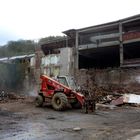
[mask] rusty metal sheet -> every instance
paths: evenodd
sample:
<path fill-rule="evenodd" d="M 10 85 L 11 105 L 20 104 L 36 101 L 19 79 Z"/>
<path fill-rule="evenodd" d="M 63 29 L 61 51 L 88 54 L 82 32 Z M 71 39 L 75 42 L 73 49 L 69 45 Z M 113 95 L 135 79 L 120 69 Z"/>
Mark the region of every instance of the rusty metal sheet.
<path fill-rule="evenodd" d="M 127 33 L 123 34 L 123 41 L 129 40 L 136 39 L 140 38 L 140 32 L 129 32 L 131 33 Z"/>
<path fill-rule="evenodd" d="M 120 97 L 114 100 L 112 100 L 110 104 L 113 105 L 120 105 L 124 104 L 124 100 L 123 102 L 124 99 L 123 96 Z"/>

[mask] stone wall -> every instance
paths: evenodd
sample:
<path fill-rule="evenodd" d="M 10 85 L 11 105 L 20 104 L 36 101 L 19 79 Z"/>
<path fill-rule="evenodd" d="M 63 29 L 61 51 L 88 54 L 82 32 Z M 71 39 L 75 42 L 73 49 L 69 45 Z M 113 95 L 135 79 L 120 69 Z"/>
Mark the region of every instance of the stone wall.
<path fill-rule="evenodd" d="M 140 68 L 131 68 L 127 69 L 115 68 L 113 68 L 108 69 L 88 69 L 90 70 L 84 69 L 78 70 L 76 74 L 77 83 L 81 86 L 85 88 L 93 90 L 91 89 L 96 86 L 97 87 L 103 87 L 107 89 L 108 90 L 118 91 L 119 90 L 123 92 L 140 92 Z"/>

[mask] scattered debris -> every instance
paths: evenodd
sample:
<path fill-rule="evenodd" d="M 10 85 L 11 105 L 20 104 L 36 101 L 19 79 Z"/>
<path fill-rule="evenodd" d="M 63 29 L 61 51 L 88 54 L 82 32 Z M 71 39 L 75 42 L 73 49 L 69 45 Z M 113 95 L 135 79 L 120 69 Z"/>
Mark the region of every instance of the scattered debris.
<path fill-rule="evenodd" d="M 10 99 L 14 100 L 18 98 L 16 94 L 12 92 L 8 94 L 9 99 Z"/>
<path fill-rule="evenodd" d="M 20 99 L 25 99 L 25 96 L 17 95 L 16 93 L 12 92 L 8 94 L 9 99 L 13 100 Z"/>
<path fill-rule="evenodd" d="M 4 103 L 9 102 L 13 100 L 13 101 L 17 100 L 15 101 L 19 100 L 23 100 L 27 97 L 26 96 L 18 95 L 17 93 L 13 92 L 9 92 L 1 91 L 0 94 L 0 103 Z M 29 98 L 29 97 L 28 96 L 28 98 Z"/>
<path fill-rule="evenodd" d="M 132 94 L 125 94 L 123 95 L 118 98 L 114 100 L 112 100 L 110 104 L 115 105 L 121 105 L 127 103 L 136 104 L 140 104 L 140 95 Z"/>
<path fill-rule="evenodd" d="M 120 97 L 114 100 L 112 100 L 110 104 L 113 105 L 120 105 L 124 104 L 124 100 L 123 102 L 124 99 L 123 96 Z"/>
<path fill-rule="evenodd" d="M 8 93 L 3 90 L 1 91 L 0 92 L 0 100 L 3 100 L 8 97 Z"/>
<path fill-rule="evenodd" d="M 82 130 L 80 127 L 76 127 L 72 129 L 75 131 L 79 131 Z"/>
<path fill-rule="evenodd" d="M 97 103 L 96 106 L 97 109 L 102 108 L 106 108 L 113 109 L 117 106 L 114 105 L 108 104 L 107 105 L 105 104 L 101 104 Z"/>
<path fill-rule="evenodd" d="M 48 120 L 52 120 L 56 119 L 56 118 L 52 116 L 48 116 L 47 118 Z"/>

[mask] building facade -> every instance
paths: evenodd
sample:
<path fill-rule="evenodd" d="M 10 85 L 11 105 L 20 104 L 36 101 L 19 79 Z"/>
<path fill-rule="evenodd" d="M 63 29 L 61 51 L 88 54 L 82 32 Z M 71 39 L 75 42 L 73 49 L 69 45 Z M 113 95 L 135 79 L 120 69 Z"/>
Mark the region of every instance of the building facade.
<path fill-rule="evenodd" d="M 87 83 L 87 81 L 93 81 L 93 84 L 102 85 L 107 85 L 112 84 L 124 86 L 133 85 L 139 85 L 140 81 L 140 41 L 140 14 L 132 17 L 127 18 L 113 22 L 108 23 L 89 27 L 78 29 L 73 29 L 62 32 L 68 37 L 65 40 L 46 44 L 42 44 L 41 47 L 44 53 L 48 57 L 52 54 L 56 54 L 52 51 L 59 50 L 60 54 L 64 55 L 59 55 L 59 60 L 62 60 L 59 69 L 59 74 L 68 74 L 73 75 L 77 77 L 77 81 Z M 68 49 L 72 52 L 63 53 L 62 49 Z M 66 67 L 70 67 L 68 71 L 64 71 L 68 68 Z M 48 53 L 51 52 L 51 54 Z"/>

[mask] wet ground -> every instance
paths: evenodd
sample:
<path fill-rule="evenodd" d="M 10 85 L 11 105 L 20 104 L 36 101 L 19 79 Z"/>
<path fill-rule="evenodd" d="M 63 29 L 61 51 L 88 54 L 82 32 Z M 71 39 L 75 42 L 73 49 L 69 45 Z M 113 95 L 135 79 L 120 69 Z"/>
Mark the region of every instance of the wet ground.
<path fill-rule="evenodd" d="M 55 111 L 51 108 L 46 106 L 42 108 L 36 108 L 32 101 L 28 101 L 22 100 L 24 101 L 14 101 L 6 103 L 0 103 L 0 139 L 5 140 L 140 140 L 140 108 L 136 107 L 132 107 L 128 106 L 118 107 L 112 110 L 108 109 L 101 109 L 96 111 L 96 113 L 84 114 L 81 110 L 71 109 L 63 112 L 59 112 Z M 73 129 L 77 127 L 81 129 L 76 131 Z"/>

